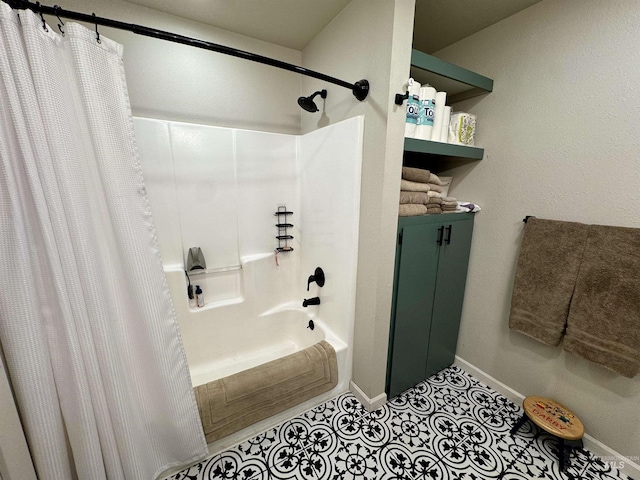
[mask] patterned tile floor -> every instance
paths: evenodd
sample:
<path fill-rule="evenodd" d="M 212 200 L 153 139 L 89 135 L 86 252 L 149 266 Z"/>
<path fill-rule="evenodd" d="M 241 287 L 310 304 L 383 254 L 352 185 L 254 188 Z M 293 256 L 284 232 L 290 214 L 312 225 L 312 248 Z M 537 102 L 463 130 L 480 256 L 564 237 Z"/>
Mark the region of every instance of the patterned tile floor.
<path fill-rule="evenodd" d="M 351 393 L 346 393 L 272 429 L 172 476 L 170 480 L 203 480 L 226 479 L 252 480 L 305 479 L 337 480 L 341 479 L 452 480 L 607 479 L 630 479 L 585 450 L 573 453 L 569 466 L 563 474 L 559 472 L 555 440 L 529 422 L 514 436 L 509 435 L 511 427 L 522 414 L 523 409 L 453 365 L 395 398 L 376 411 L 367 413 Z"/>

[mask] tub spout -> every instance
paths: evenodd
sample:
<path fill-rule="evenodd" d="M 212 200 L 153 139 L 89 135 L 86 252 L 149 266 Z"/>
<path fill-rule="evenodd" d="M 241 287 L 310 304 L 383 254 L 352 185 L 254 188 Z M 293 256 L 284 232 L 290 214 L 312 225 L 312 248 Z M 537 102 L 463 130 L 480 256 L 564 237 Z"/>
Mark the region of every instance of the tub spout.
<path fill-rule="evenodd" d="M 307 306 L 312 305 L 318 305 L 321 303 L 319 297 L 314 297 L 312 298 L 303 300 L 302 306 L 306 308 Z"/>

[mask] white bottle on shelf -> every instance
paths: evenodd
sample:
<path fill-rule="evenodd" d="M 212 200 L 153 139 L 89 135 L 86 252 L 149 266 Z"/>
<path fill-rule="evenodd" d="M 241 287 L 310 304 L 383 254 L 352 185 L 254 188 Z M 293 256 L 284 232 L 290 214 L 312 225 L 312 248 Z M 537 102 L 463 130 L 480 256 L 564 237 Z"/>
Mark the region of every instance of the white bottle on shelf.
<path fill-rule="evenodd" d="M 420 97 L 419 99 L 421 84 L 412 78 L 410 78 L 408 82 L 408 93 L 405 128 L 405 137 L 414 138 L 416 133 L 417 124 L 419 119 L 420 109 Z"/>
<path fill-rule="evenodd" d="M 432 133 L 434 122 L 435 99 L 436 91 L 433 87 L 427 85 L 420 88 L 420 114 L 418 123 L 416 129 L 415 138 L 426 140 L 431 140 Z"/>
<path fill-rule="evenodd" d="M 199 308 L 204 306 L 204 297 L 203 292 L 200 286 L 196 284 L 196 291 L 195 289 L 196 299 L 196 303 Z"/>
<path fill-rule="evenodd" d="M 448 143 L 449 125 L 451 116 L 451 112 L 452 106 L 444 106 L 444 110 L 440 142 Z"/>
<path fill-rule="evenodd" d="M 447 92 L 437 92 L 435 98 L 435 104 L 434 121 L 431 139 L 433 141 L 440 141 L 441 136 L 442 132 L 442 128 L 444 117 L 444 107 L 446 106 L 446 102 Z"/>

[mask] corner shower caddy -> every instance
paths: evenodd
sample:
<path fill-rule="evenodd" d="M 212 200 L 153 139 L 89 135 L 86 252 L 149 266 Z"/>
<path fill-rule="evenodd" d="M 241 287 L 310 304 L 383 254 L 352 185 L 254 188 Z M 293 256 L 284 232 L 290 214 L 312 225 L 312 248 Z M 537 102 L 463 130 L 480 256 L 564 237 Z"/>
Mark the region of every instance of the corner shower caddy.
<path fill-rule="evenodd" d="M 295 249 L 288 245 L 288 241 L 294 238 L 293 236 L 288 234 L 288 229 L 295 226 L 287 221 L 287 215 L 291 215 L 294 213 L 287 210 L 285 206 L 279 206 L 277 210 L 273 215 L 278 217 L 276 226 L 278 230 L 278 235 L 275 237 L 278 241 L 278 245 L 276 249 L 277 252 L 291 252 Z"/>

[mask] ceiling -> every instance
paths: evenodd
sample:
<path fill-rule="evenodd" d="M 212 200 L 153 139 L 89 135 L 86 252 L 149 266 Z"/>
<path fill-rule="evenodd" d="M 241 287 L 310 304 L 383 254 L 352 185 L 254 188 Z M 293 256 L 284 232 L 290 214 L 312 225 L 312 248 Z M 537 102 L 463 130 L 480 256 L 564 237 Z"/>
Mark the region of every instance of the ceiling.
<path fill-rule="evenodd" d="M 428 53 L 433 53 L 520 11 L 540 1 L 541 0 L 416 0 L 413 48 Z"/>
<path fill-rule="evenodd" d="M 202 23 L 301 51 L 351 0 L 179 0 L 128 0 L 129 2 Z"/>
<path fill-rule="evenodd" d="M 276 44 L 298 50 L 302 50 L 351 0 L 143 0 L 128 0 L 129 2 Z M 416 0 L 416 13 L 414 27 L 414 47 L 429 54 L 451 44 L 536 3 L 541 0 Z"/>

